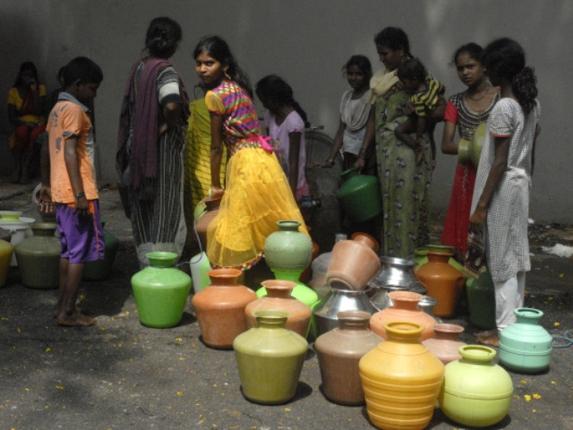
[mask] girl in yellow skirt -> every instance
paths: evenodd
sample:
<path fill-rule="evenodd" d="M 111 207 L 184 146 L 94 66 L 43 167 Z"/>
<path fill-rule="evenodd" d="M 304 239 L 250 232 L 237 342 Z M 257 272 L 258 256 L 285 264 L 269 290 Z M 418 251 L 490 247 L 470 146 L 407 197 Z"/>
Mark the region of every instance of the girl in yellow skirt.
<path fill-rule="evenodd" d="M 204 98 L 211 117 L 211 197 L 222 197 L 219 213 L 209 226 L 207 234 L 207 254 L 212 265 L 226 267 L 233 266 L 250 267 L 261 257 L 266 237 L 277 230 L 276 221 L 284 219 L 295 220 L 301 222 L 301 231 L 308 233 L 286 177 L 274 153 L 268 138 L 261 136 L 260 126 L 252 99 L 252 91 L 246 76 L 238 66 L 226 42 L 218 36 L 202 38 L 195 49 L 196 72 L 208 90 Z M 223 143 L 227 148 L 229 157 L 225 190 L 220 186 L 220 171 Z"/>

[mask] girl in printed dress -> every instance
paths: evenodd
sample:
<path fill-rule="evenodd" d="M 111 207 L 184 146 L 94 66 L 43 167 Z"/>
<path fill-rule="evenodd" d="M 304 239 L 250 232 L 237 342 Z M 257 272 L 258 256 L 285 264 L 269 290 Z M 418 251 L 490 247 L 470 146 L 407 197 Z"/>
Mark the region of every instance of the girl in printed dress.
<path fill-rule="evenodd" d="M 277 229 L 276 222 L 282 219 L 296 220 L 301 223 L 301 231 L 308 233 L 286 177 L 275 155 L 269 138 L 263 137 L 252 98 L 252 91 L 247 77 L 239 67 L 226 42 L 217 35 L 201 39 L 194 51 L 197 73 L 208 90 L 205 96 L 205 101 L 211 117 L 211 197 L 222 197 L 219 212 L 209 226 L 207 234 L 207 253 L 211 264 L 222 267 L 236 266 L 247 268 L 255 264 L 262 255 L 266 237 Z M 223 144 L 227 147 L 229 158 L 227 169 L 226 188 L 222 189 L 219 174 Z"/>

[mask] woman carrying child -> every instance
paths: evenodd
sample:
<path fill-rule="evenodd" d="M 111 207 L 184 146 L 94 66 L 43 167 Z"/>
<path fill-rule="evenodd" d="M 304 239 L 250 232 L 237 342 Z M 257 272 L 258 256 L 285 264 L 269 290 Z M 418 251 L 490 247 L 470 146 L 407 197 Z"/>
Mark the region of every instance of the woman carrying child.
<path fill-rule="evenodd" d="M 211 117 L 211 197 L 222 196 L 219 212 L 209 226 L 207 234 L 207 254 L 212 265 L 224 267 L 235 266 L 248 268 L 261 259 L 265 238 L 277 229 L 276 222 L 282 218 L 301 222 L 301 231 L 308 233 L 286 177 L 275 155 L 269 138 L 263 137 L 252 98 L 252 91 L 246 76 L 239 67 L 226 42 L 217 35 L 201 39 L 194 51 L 197 73 L 208 90 L 205 96 L 205 101 Z M 230 157 L 227 167 L 226 190 L 221 187 L 219 172 L 223 143 L 227 148 Z"/>
<path fill-rule="evenodd" d="M 457 131 L 461 140 L 471 141 L 477 128 L 483 127 L 492 109 L 499 98 L 498 90 L 491 85 L 482 62 L 483 48 L 475 43 L 468 43 L 460 47 L 455 51 L 453 60 L 460 81 L 467 86 L 466 90 L 450 97 L 446 105 L 444 116 L 444 127 L 441 147 L 442 153 L 447 154 L 458 155 L 458 144 L 453 142 Z M 461 163 L 457 162 L 450 200 L 445 220 L 444 228 L 441 238 L 441 242 L 446 245 L 455 246 L 458 256 L 464 256 L 467 249 L 470 210 L 476 174 L 476 166 L 470 163 Z"/>
<path fill-rule="evenodd" d="M 292 191 L 298 202 L 310 195 L 305 173 L 306 159 L 306 148 L 304 134 L 304 130 L 308 123 L 306 114 L 294 98 L 291 86 L 277 75 L 268 75 L 260 80 L 256 85 L 256 93 L 266 109 L 265 122 L 271 139 L 277 143 L 276 153 L 280 163 L 288 179 Z"/>
<path fill-rule="evenodd" d="M 364 168 L 368 148 L 375 136 L 376 143 L 376 153 L 383 205 L 383 235 L 382 239 L 383 255 L 410 259 L 416 247 L 427 243 L 428 237 L 427 224 L 424 220 L 424 205 L 427 204 L 432 172 L 430 135 L 427 130 L 420 136 L 419 145 L 420 162 L 416 163 L 416 154 L 413 148 L 396 137 L 395 130 L 400 124 L 408 120 L 405 110 L 409 102 L 409 96 L 397 74 L 398 66 L 411 57 L 408 37 L 402 29 L 388 26 L 375 36 L 376 49 L 385 67 L 384 71 L 373 76 L 370 84 L 373 94 L 373 106 L 363 144 L 355 165 L 359 168 Z"/>
<path fill-rule="evenodd" d="M 366 127 L 371 107 L 370 101 L 371 97 L 369 82 L 372 76 L 372 68 L 369 59 L 362 55 L 353 55 L 343 67 L 344 74 L 351 88 L 343 93 L 340 104 L 340 116 L 339 127 L 335 137 L 333 150 L 325 163 L 325 167 L 332 167 L 338 154 L 342 149 L 343 165 L 345 170 L 350 169 L 355 163 L 363 142 L 366 131 Z"/>
<path fill-rule="evenodd" d="M 526 65 L 525 54 L 522 47 L 514 40 L 503 38 L 492 42 L 486 47 L 483 60 L 492 84 L 501 86 L 500 99 L 493 108 L 488 119 L 488 131 L 482 150 L 476 178 L 470 221 L 475 232 L 481 230 L 485 233 L 485 250 L 488 268 L 493 279 L 495 290 L 497 332 L 479 334 L 478 338 L 482 343 L 496 345 L 500 342 L 497 333 L 515 321 L 514 309 L 523 306 L 526 272 L 530 270 L 530 260 L 528 235 L 529 191 L 534 164 L 535 143 L 539 133 L 540 107 L 537 97 L 536 77 L 532 69 Z"/>

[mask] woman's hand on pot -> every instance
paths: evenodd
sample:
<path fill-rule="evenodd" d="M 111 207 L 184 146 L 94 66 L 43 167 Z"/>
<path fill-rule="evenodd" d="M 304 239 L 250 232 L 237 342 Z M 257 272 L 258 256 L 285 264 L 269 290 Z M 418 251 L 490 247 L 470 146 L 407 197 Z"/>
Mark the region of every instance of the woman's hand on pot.
<path fill-rule="evenodd" d="M 474 225 L 480 225 L 484 223 L 486 219 L 487 215 L 487 211 L 485 208 L 481 207 L 477 207 L 473 214 L 471 215 L 470 219 L 470 223 Z"/>

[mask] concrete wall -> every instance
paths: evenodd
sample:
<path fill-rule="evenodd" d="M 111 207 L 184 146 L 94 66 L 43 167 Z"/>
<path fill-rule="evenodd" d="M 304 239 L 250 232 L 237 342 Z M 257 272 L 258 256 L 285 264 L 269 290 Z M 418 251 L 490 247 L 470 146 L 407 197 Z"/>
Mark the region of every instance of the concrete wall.
<path fill-rule="evenodd" d="M 205 34 L 219 34 L 228 40 L 241 64 L 254 81 L 271 72 L 283 75 L 294 87 L 296 96 L 314 124 L 323 124 L 330 135 L 334 134 L 338 120 L 337 109 L 341 93 L 348 87 L 339 70 L 350 55 L 360 53 L 369 56 L 376 70 L 380 66 L 372 39 L 374 34 L 387 25 L 400 26 L 409 34 L 413 53 L 424 61 L 431 72 L 445 83 L 449 94 L 463 89 L 450 63 L 452 53 L 460 44 L 472 41 L 484 44 L 496 37 L 509 36 L 519 40 L 527 50 L 529 63 L 536 68 L 543 111 L 543 131 L 539 147 L 532 199 L 532 217 L 544 221 L 573 222 L 573 204 L 569 189 L 573 184 L 573 152 L 569 149 L 572 127 L 570 123 L 572 92 L 569 80 L 573 66 L 570 44 L 573 39 L 573 2 L 546 0 L 482 0 L 478 2 L 470 0 L 292 0 L 288 1 L 172 0 L 98 0 L 1 0 L 0 25 L 2 64 L 0 71 L 0 94 L 6 94 L 21 61 L 33 58 L 52 89 L 55 83 L 55 73 L 62 64 L 76 55 L 88 55 L 102 66 L 106 76 L 96 102 L 101 171 L 104 182 L 114 180 L 113 163 L 118 112 L 123 88 L 131 63 L 137 59 L 142 47 L 147 24 L 153 16 L 168 15 L 179 21 L 184 30 L 184 39 L 173 61 L 190 90 L 196 82 L 191 52 L 198 38 Z M 433 202 L 436 208 L 447 206 L 455 162 L 453 157 L 440 156 L 434 177 Z M 0 128 L 6 129 L 4 105 L 0 109 Z"/>

